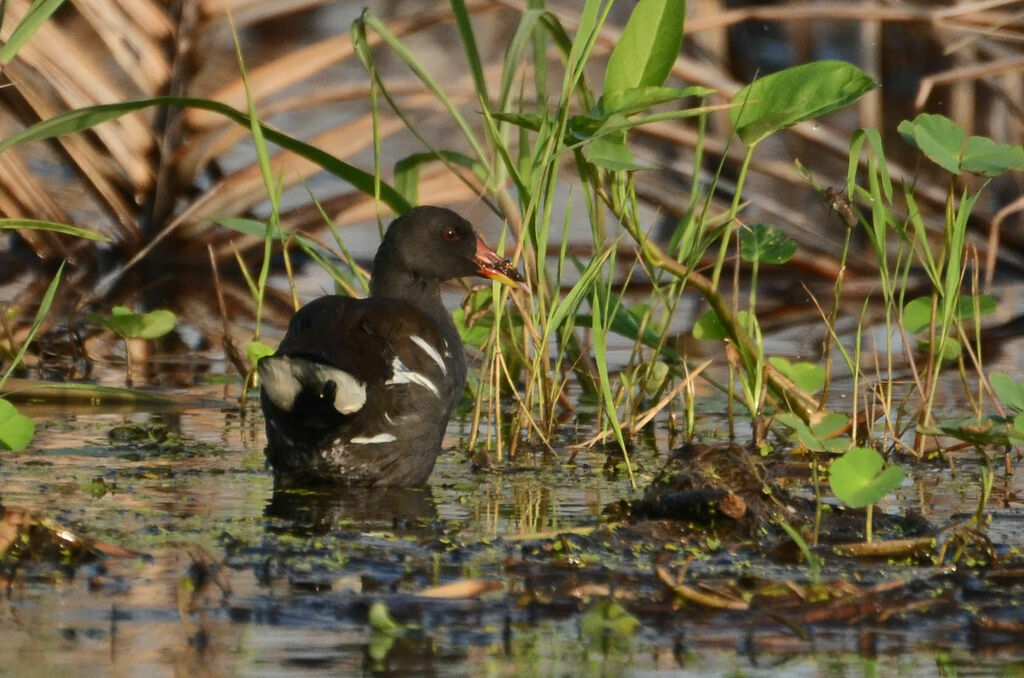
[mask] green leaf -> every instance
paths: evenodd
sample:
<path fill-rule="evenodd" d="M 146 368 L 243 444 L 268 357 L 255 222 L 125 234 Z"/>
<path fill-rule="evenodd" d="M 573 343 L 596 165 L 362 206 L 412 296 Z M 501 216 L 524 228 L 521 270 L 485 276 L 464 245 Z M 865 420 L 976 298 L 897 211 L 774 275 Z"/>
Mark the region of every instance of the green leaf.
<path fill-rule="evenodd" d="M 741 140 L 750 147 L 775 132 L 800 122 L 821 116 L 848 105 L 879 85 L 859 69 L 849 63 L 838 61 L 818 61 L 784 70 L 761 78 L 740 90 L 732 99 L 734 105 L 729 112 L 734 128 Z"/>
<path fill-rule="evenodd" d="M 634 8 L 626 25 L 609 59 L 606 71 L 603 92 L 607 94 L 644 86 L 660 86 L 665 82 L 678 55 L 682 42 L 682 31 L 685 14 L 685 0 L 639 0 Z"/>
<path fill-rule="evenodd" d="M 713 309 L 704 313 L 696 322 L 692 331 L 694 338 L 700 340 L 723 340 L 729 338 L 728 332 L 718 315 Z M 739 325 L 749 331 L 752 325 L 751 317 L 748 311 L 742 310 L 736 314 L 736 318 Z"/>
<path fill-rule="evenodd" d="M 995 177 L 1009 170 L 1019 170 L 1024 169 L 1024 148 L 1020 145 L 1012 145 L 1000 144 L 989 138 L 980 136 L 972 136 L 968 140 L 964 149 L 960 167 L 965 171 L 988 177 Z"/>
<path fill-rule="evenodd" d="M 902 315 L 902 323 L 905 330 L 910 334 L 914 334 L 928 327 L 931 321 L 931 297 L 919 297 L 907 303 L 904 307 Z"/>
<path fill-rule="evenodd" d="M 962 347 L 959 341 L 951 337 L 947 337 L 942 344 L 942 353 L 938 358 L 943 362 L 953 361 L 961 355 Z M 926 339 L 920 339 L 917 344 L 918 351 L 923 354 L 927 354 L 931 352 L 931 342 Z"/>
<path fill-rule="evenodd" d="M 275 349 L 260 341 L 249 341 L 245 348 L 245 352 L 251 366 L 255 367 L 261 358 L 275 354 Z"/>
<path fill-rule="evenodd" d="M 645 167 L 635 164 L 632 153 L 626 143 L 626 135 L 625 130 L 613 133 L 595 137 L 583 147 L 583 154 L 590 163 L 612 171 L 629 171 L 645 169 Z"/>
<path fill-rule="evenodd" d="M 922 113 L 912 121 L 902 121 L 896 129 L 908 143 L 916 147 L 930 159 L 944 169 L 955 175 L 961 174 L 960 157 L 967 134 L 964 129 L 945 116 L 934 114 Z"/>
<path fill-rule="evenodd" d="M 101 242 L 111 242 L 110 238 L 101 234 L 81 228 L 65 224 L 54 222 L 32 219 L 10 218 L 2 218 L 0 222 L 0 229 L 19 230 L 34 230 L 61 233 L 84 239 Z"/>
<path fill-rule="evenodd" d="M 136 313 L 123 306 L 115 306 L 110 316 L 105 316 L 98 314 L 89 314 L 89 319 L 94 322 L 109 329 L 122 338 L 154 339 L 163 336 L 175 328 L 177 319 L 174 313 L 165 309 L 158 309 L 145 313 Z"/>
<path fill-rule="evenodd" d="M 404 632 L 405 628 L 400 624 L 393 620 L 385 603 L 381 601 L 375 601 L 370 608 L 368 616 L 368 620 L 372 629 L 377 632 L 389 635 L 398 635 Z"/>
<path fill-rule="evenodd" d="M 1024 382 L 1016 382 L 1009 376 L 1002 373 L 995 372 L 990 375 L 989 380 L 992 387 L 996 395 L 1002 403 L 1004 405 L 1015 412 L 1024 413 Z"/>
<path fill-rule="evenodd" d="M 826 375 L 824 367 L 807 362 L 798 362 L 794 363 L 783 357 L 771 357 L 768 362 L 787 378 L 794 382 L 800 389 L 807 393 L 816 393 L 824 387 Z"/>
<path fill-rule="evenodd" d="M 740 251 L 742 259 L 749 263 L 757 262 L 765 264 L 781 265 L 789 261 L 797 250 L 797 243 L 784 234 L 779 227 L 764 223 L 756 223 L 740 232 Z"/>
<path fill-rule="evenodd" d="M 830 465 L 830 485 L 835 496 L 851 508 L 859 508 L 875 503 L 900 486 L 905 475 L 904 468 L 893 464 L 883 470 L 884 460 L 875 449 L 863 447 L 853 447 Z"/>
<path fill-rule="evenodd" d="M 15 406 L 5 399 L 0 398 L 0 446 L 11 451 L 19 451 L 25 448 L 31 441 L 35 432 L 34 424 L 31 419 L 19 413 Z"/>
<path fill-rule="evenodd" d="M 18 26 L 14 30 L 0 49 L 0 66 L 10 63 L 20 49 L 34 34 L 43 23 L 63 4 L 63 0 L 36 0 L 25 14 Z M 5 11 L 5 3 L 0 2 L 0 24 L 2 22 Z"/>
<path fill-rule="evenodd" d="M 904 307 L 902 317 L 903 327 L 909 334 L 914 334 L 929 327 L 931 320 L 931 297 L 919 297 L 907 303 Z M 976 308 L 979 317 L 990 315 L 997 309 L 998 303 L 996 299 L 989 295 L 959 296 L 953 315 L 954 319 L 962 321 L 974 318 Z"/>

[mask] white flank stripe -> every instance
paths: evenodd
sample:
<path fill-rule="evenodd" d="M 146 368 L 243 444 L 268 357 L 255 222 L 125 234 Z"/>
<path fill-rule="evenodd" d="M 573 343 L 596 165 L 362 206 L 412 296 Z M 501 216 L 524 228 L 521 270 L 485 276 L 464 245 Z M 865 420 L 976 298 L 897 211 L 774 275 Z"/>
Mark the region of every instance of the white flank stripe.
<path fill-rule="evenodd" d="M 398 357 L 394 357 L 392 364 L 393 377 L 384 384 L 389 385 L 401 384 L 406 383 L 419 385 L 431 391 L 437 397 L 441 397 L 435 384 L 422 374 L 409 370 L 401 361 Z"/>
<path fill-rule="evenodd" d="M 443 359 L 434 347 L 430 345 L 427 341 L 416 335 L 413 335 L 409 338 L 428 355 L 439 367 L 444 375 L 448 373 Z"/>
<path fill-rule="evenodd" d="M 370 437 L 359 436 L 351 438 L 349 443 L 356 444 L 376 444 L 393 442 L 397 439 L 393 434 L 387 433 L 380 433 Z"/>

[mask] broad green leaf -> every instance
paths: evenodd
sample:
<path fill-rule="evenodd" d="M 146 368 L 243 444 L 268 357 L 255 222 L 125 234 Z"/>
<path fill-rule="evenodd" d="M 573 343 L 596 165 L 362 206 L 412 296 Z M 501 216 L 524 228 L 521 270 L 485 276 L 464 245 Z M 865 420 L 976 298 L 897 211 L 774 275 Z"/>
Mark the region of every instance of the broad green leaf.
<path fill-rule="evenodd" d="M 1016 382 L 1009 376 L 1002 373 L 995 372 L 990 375 L 989 380 L 992 387 L 996 395 L 1005 406 L 1015 412 L 1024 413 L 1024 382 Z"/>
<path fill-rule="evenodd" d="M 931 310 L 932 306 L 930 297 L 919 297 L 908 302 L 904 307 L 901 318 L 904 329 L 910 334 L 914 334 L 928 327 L 931 321 Z"/>
<path fill-rule="evenodd" d="M 109 329 L 122 338 L 154 339 L 163 336 L 175 328 L 177 319 L 174 313 L 165 309 L 158 309 L 144 313 L 136 313 L 123 306 L 115 306 L 109 316 L 105 316 L 98 314 L 89 314 L 90 320 Z"/>
<path fill-rule="evenodd" d="M 850 416 L 839 412 L 830 411 L 814 421 L 811 425 L 811 431 L 818 439 L 823 441 L 832 439 L 849 426 L 851 420 Z"/>
<path fill-rule="evenodd" d="M 659 86 L 665 82 L 678 55 L 682 42 L 682 31 L 685 14 L 685 0 L 639 0 L 635 6 L 626 25 L 608 61 L 603 90 L 605 95 L 638 87 Z"/>
<path fill-rule="evenodd" d="M 905 305 L 902 316 L 903 327 L 909 334 L 914 334 L 929 327 L 931 320 L 931 297 L 920 297 L 910 301 Z M 954 311 L 954 319 L 962 321 L 974 318 L 976 305 L 979 316 L 985 316 L 995 312 L 998 304 L 997 300 L 989 295 L 979 295 L 975 296 L 961 296 Z"/>
<path fill-rule="evenodd" d="M 761 78 L 740 90 L 732 99 L 734 107 L 728 110 L 735 130 L 742 141 L 750 147 L 775 132 L 806 120 L 819 117 L 850 104 L 878 85 L 860 69 L 848 63 L 839 61 L 819 61 L 790 68 Z"/>
<path fill-rule="evenodd" d="M 63 135 L 88 130 L 100 124 L 149 107 L 166 106 L 201 109 L 217 113 L 247 128 L 251 124 L 248 116 L 229 106 L 215 101 L 189 97 L 162 96 L 145 99 L 86 107 L 65 112 L 38 123 L 0 142 L 0 154 L 12 147 L 32 141 L 53 138 Z M 325 151 L 274 129 L 260 124 L 265 139 L 308 160 L 347 182 L 366 195 L 375 196 L 375 188 L 379 190 L 380 199 L 400 215 L 412 207 L 394 188 L 383 182 L 375 182 L 374 175 L 348 164 Z"/>
<path fill-rule="evenodd" d="M 783 357 L 771 357 L 768 362 L 785 376 L 807 393 L 816 393 L 824 387 L 825 381 L 825 367 L 807 362 L 798 362 L 794 363 Z"/>
<path fill-rule="evenodd" d="M 989 138 L 981 136 L 972 136 L 967 141 L 961 161 L 961 168 L 965 171 L 988 177 L 995 177 L 1009 170 L 1019 170 L 1024 169 L 1024 148 L 1020 145 L 1014 145 L 1000 144 Z"/>
<path fill-rule="evenodd" d="M 750 263 L 757 262 L 764 264 L 780 265 L 789 261 L 797 250 L 797 243 L 784 234 L 779 227 L 764 223 L 756 223 L 740 232 L 740 252 L 743 260 Z"/>
<path fill-rule="evenodd" d="M 261 358 L 275 354 L 275 349 L 260 341 L 251 341 L 246 344 L 245 352 L 251 366 L 255 368 Z"/>
<path fill-rule="evenodd" d="M 0 66 L 10 63 L 20 49 L 34 34 L 43 23 L 63 4 L 63 0 L 36 0 L 25 14 L 18 26 L 14 30 L 0 49 Z M 0 2 L 0 23 L 2 23 L 7 3 Z"/>
<path fill-rule="evenodd" d="M 4 399 L 0 398 L 0 446 L 11 451 L 19 451 L 25 448 L 31 441 L 35 432 L 34 424 L 31 419 L 19 413 L 13 404 Z"/>
<path fill-rule="evenodd" d="M 831 463 L 829 477 L 833 494 L 851 508 L 861 508 L 877 502 L 887 494 L 898 488 L 903 480 L 905 473 L 902 467 L 893 464 L 883 470 L 884 460 L 875 449 L 855 446 Z"/>
<path fill-rule="evenodd" d="M 716 312 L 713 309 L 704 313 L 696 322 L 692 331 L 694 338 L 700 340 L 721 340 L 729 338 L 729 333 Z M 742 310 L 736 314 L 737 321 L 741 327 L 749 331 L 751 327 L 751 318 L 748 311 Z"/>
<path fill-rule="evenodd" d="M 81 228 L 65 224 L 54 222 L 32 219 L 10 218 L 1 218 L 0 223 L 0 229 L 17 230 L 34 230 L 61 233 L 84 239 L 101 242 L 111 242 L 110 238 L 101 234 Z"/>
<path fill-rule="evenodd" d="M 967 135 L 964 129 L 945 116 L 936 114 L 922 113 L 912 121 L 902 121 L 896 129 L 908 143 L 916 147 L 930 159 L 944 169 L 955 175 L 961 173 L 960 158 Z"/>
<path fill-rule="evenodd" d="M 943 362 L 953 361 L 961 355 L 962 347 L 959 341 L 951 337 L 947 337 L 942 344 L 942 353 L 939 359 Z M 931 342 L 926 339 L 922 339 L 917 342 L 917 350 L 923 354 L 927 354 L 931 352 Z"/>

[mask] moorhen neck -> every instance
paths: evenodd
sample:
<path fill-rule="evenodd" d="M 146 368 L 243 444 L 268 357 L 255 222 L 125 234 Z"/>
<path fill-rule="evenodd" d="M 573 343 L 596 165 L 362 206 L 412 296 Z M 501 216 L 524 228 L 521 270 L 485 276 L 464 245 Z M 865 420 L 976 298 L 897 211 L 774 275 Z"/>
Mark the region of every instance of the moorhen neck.
<path fill-rule="evenodd" d="M 258 369 L 268 442 L 265 454 L 279 484 L 341 483 L 367 485 L 415 485 L 424 483 L 431 472 L 441 446 L 447 422 L 465 387 L 466 363 L 459 333 L 441 298 L 442 281 L 478 274 L 513 286 L 523 281 L 518 272 L 479 238 L 469 222 L 446 208 L 423 206 L 411 210 L 390 224 L 375 256 L 369 298 L 359 299 L 335 295 L 318 298 L 296 312 L 276 353 L 259 361 Z"/>

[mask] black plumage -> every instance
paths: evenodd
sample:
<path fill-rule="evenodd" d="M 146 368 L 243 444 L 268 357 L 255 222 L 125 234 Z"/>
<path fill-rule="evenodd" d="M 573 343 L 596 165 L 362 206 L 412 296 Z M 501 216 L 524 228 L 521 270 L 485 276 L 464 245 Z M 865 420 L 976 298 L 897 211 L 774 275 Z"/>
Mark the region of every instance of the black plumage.
<path fill-rule="evenodd" d="M 440 449 L 445 428 L 465 385 L 466 361 L 457 328 L 441 300 L 440 285 L 444 280 L 478 274 L 513 285 L 523 280 L 511 265 L 484 245 L 468 222 L 448 209 L 419 206 L 391 223 L 376 254 L 368 299 L 331 295 L 314 300 L 296 312 L 275 355 L 260 360 L 261 398 L 268 436 L 267 459 L 279 484 L 340 483 L 379 485 L 414 485 L 426 482 Z"/>

